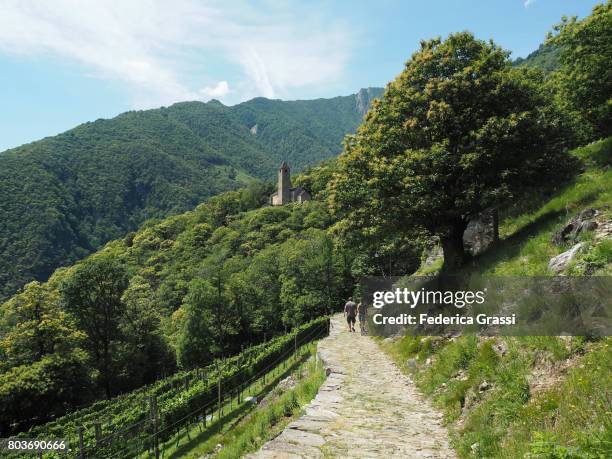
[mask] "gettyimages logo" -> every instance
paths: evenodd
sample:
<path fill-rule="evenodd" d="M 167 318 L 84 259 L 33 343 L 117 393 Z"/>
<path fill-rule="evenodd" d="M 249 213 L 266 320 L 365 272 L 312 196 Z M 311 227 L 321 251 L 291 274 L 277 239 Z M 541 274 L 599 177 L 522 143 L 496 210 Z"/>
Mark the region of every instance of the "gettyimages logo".
<path fill-rule="evenodd" d="M 533 335 L 548 336 L 569 335 L 610 336 L 612 329 L 612 277 L 493 277 L 471 276 L 442 276 L 438 277 L 417 277 L 395 278 L 370 277 L 362 280 L 362 303 L 366 306 L 370 332 L 374 335 L 385 336 L 400 334 L 422 335 L 465 334 L 521 336 Z"/>
<path fill-rule="evenodd" d="M 396 288 L 395 291 L 377 291 L 373 292 L 373 297 L 372 304 L 374 308 L 381 308 L 386 304 L 404 304 L 414 309 L 418 304 L 437 304 L 452 305 L 458 308 L 462 308 L 467 305 L 476 304 L 483 304 L 485 300 L 486 289 L 477 291 L 430 291 L 423 288 L 417 291 L 410 290 L 407 288 Z"/>

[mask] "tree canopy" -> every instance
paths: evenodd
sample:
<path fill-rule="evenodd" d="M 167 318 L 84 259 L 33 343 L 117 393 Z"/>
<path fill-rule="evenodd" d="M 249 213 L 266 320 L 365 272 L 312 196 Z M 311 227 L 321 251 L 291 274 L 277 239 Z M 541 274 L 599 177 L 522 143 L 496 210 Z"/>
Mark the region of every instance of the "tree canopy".
<path fill-rule="evenodd" d="M 559 71 L 561 99 L 569 102 L 574 109 L 580 112 L 592 127 L 596 137 L 610 136 L 612 132 L 612 70 L 610 64 L 612 60 L 612 0 L 595 6 L 591 15 L 581 20 L 574 17 L 563 17 L 562 22 L 554 27 L 554 32 L 549 35 L 548 42 L 558 47 L 560 51 L 559 58 L 563 67 Z"/>
<path fill-rule="evenodd" d="M 421 42 L 421 48 L 406 64 L 404 71 L 388 85 L 381 100 L 376 101 L 356 135 L 347 137 L 332 185 L 332 207 L 342 220 L 337 226 L 346 232 L 355 232 L 362 238 L 377 238 L 389 233 L 404 234 L 420 227 L 440 237 L 444 252 L 446 270 L 461 266 L 465 257 L 462 236 L 470 218 L 519 196 L 526 188 L 552 176 L 566 173 L 568 136 L 564 118 L 550 102 L 550 96 L 544 88 L 542 73 L 536 70 L 511 67 L 508 53 L 493 43 L 475 39 L 469 32 L 451 34 L 446 40 L 436 39 Z"/>

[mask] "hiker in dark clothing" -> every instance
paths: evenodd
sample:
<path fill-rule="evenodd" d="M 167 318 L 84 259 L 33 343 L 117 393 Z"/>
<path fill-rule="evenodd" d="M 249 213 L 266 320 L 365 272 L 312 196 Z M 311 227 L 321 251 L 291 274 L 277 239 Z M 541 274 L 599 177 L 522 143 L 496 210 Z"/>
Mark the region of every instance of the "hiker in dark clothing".
<path fill-rule="evenodd" d="M 355 332 L 354 326 L 356 321 L 357 305 L 353 301 L 351 296 L 347 301 L 344 308 L 344 312 L 349 328 L 349 332 Z"/>
<path fill-rule="evenodd" d="M 366 335 L 366 315 L 367 309 L 366 305 L 361 302 L 357 305 L 357 309 L 359 320 L 360 330 L 362 335 Z"/>

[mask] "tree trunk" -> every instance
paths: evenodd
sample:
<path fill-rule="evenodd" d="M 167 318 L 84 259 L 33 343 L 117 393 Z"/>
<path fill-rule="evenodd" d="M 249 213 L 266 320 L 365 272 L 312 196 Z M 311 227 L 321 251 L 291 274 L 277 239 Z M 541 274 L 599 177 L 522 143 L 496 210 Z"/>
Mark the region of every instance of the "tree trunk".
<path fill-rule="evenodd" d="M 445 273 L 453 272 L 459 269 L 467 260 L 467 255 L 464 249 L 463 239 L 463 235 L 467 226 L 468 221 L 459 220 L 452 226 L 446 234 L 440 236 L 440 241 L 442 246 L 444 257 L 444 262 L 442 270 Z"/>

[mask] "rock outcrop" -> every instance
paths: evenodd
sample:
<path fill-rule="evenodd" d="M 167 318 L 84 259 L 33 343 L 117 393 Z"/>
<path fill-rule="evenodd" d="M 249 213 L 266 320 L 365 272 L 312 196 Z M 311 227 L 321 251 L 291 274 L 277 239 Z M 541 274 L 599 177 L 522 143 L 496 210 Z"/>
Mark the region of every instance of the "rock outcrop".
<path fill-rule="evenodd" d="M 559 230 L 553 234 L 552 239 L 553 244 L 558 245 L 562 245 L 568 242 L 577 242 L 580 234 L 589 231 L 597 229 L 598 225 L 597 221 L 595 220 L 599 213 L 596 209 L 589 208 L 582 211 Z"/>
<path fill-rule="evenodd" d="M 369 109 L 371 105 L 373 100 L 381 97 L 383 92 L 383 88 L 375 88 L 371 87 L 369 88 L 363 88 L 355 95 L 356 105 L 356 109 L 358 113 L 362 116 L 366 114 Z"/>
<path fill-rule="evenodd" d="M 497 210 L 492 209 L 483 212 L 470 220 L 463 236 L 465 250 L 473 256 L 481 254 L 499 239 L 498 230 L 498 221 Z"/>
<path fill-rule="evenodd" d="M 571 261 L 575 259 L 582 249 L 584 245 L 583 243 L 579 243 L 574 245 L 571 249 L 556 256 L 551 259 L 548 265 L 548 269 L 554 273 L 558 274 L 565 270 L 568 266 Z"/>

